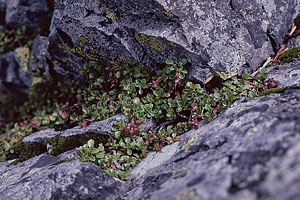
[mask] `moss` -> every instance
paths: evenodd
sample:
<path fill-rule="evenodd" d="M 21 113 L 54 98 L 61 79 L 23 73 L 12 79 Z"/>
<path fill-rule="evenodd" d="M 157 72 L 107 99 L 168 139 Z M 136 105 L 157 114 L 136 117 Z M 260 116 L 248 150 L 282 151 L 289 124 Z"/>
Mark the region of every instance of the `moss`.
<path fill-rule="evenodd" d="M 44 142 L 44 145 L 50 144 L 51 147 L 50 154 L 55 156 L 65 152 L 69 150 L 71 150 L 83 145 L 84 144 L 88 142 L 88 140 L 93 139 L 95 142 L 100 143 L 107 141 L 108 137 L 108 136 L 92 133 L 88 133 L 90 134 L 78 135 L 68 137 L 56 136 L 52 138 L 48 139 Z"/>
<path fill-rule="evenodd" d="M 16 156 L 17 154 L 17 161 L 20 162 L 24 161 L 28 159 L 41 154 L 47 151 L 46 145 L 39 143 L 23 143 L 20 141 L 16 146 L 15 151 Z"/>
<path fill-rule="evenodd" d="M 267 94 L 276 93 L 281 93 L 285 91 L 287 89 L 285 88 L 271 88 L 269 89 L 268 89 L 260 93 L 260 96 L 269 95 Z"/>
<path fill-rule="evenodd" d="M 147 43 L 148 44 L 149 44 L 151 48 L 157 51 L 164 51 L 166 49 L 167 45 L 162 42 L 158 39 L 152 36 L 147 36 L 143 34 L 136 34 L 135 37 L 140 44 L 141 46 L 145 48 Z"/>
<path fill-rule="evenodd" d="M 194 138 L 190 138 L 181 148 L 181 150 L 185 150 L 186 153 L 190 147 L 194 145 L 195 145 L 196 142 L 198 138 L 196 137 L 192 137 Z"/>
<path fill-rule="evenodd" d="M 293 61 L 293 58 L 297 58 L 300 54 L 299 49 L 298 47 L 293 47 L 291 48 L 290 48 L 284 52 L 282 53 L 278 56 L 278 60 L 279 60 L 281 64 L 288 63 Z"/>
<path fill-rule="evenodd" d="M 299 30 L 300 28 L 300 15 L 299 15 L 294 19 L 294 23 L 297 28 L 296 30 Z"/>

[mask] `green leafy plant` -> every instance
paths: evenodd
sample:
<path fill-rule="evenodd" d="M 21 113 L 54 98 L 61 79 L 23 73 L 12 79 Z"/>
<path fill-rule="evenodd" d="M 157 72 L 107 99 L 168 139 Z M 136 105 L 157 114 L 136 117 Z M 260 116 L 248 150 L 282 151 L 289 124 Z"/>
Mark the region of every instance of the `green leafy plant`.
<path fill-rule="evenodd" d="M 25 46 L 31 47 L 32 43 L 33 40 L 36 34 L 37 33 L 30 33 L 26 31 L 26 26 L 23 26 L 17 29 L 13 29 L 6 27 L 0 26 L 0 54 L 3 53 L 13 50 L 18 47 Z"/>
<path fill-rule="evenodd" d="M 31 100 L 23 105 L 18 112 L 23 121 L 14 124 L 9 134 L 0 142 L 0 160 L 6 160 L 19 155 L 14 155 L 16 147 L 25 136 L 35 131 L 51 127 L 64 128 L 65 124 L 80 124 L 82 128 L 95 120 L 101 120 L 112 116 L 118 113 L 123 113 L 127 119 L 118 121 L 113 127 L 114 135 L 105 142 L 97 144 L 92 140 L 78 148 L 79 161 L 92 162 L 98 165 L 111 175 L 121 179 L 127 180 L 131 169 L 145 157 L 149 151 L 159 151 L 166 145 L 174 143 L 180 139 L 180 135 L 193 128 L 197 129 L 200 120 L 211 121 L 224 109 L 243 96 L 254 97 L 258 96 L 267 89 L 277 87 L 276 83 L 268 79 L 265 72 L 261 71 L 261 76 L 255 79 L 246 73 L 241 77 L 234 76 L 224 82 L 222 88 L 214 88 L 211 93 L 206 92 L 199 84 L 185 81 L 187 60 L 182 59 L 177 62 L 167 60 L 166 65 L 159 69 L 154 70 L 123 62 L 114 62 L 107 66 L 97 61 L 92 61 L 85 64 L 80 72 L 84 79 L 80 82 L 70 81 L 59 83 L 42 83 L 31 88 L 29 95 Z M 146 132 L 142 131 L 141 127 L 143 123 L 152 117 L 158 125 Z"/>

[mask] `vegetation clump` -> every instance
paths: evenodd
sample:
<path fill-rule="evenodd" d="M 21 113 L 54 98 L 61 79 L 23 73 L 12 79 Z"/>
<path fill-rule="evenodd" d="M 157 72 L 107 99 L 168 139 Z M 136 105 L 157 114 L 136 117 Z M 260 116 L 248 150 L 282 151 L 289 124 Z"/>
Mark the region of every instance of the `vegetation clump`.
<path fill-rule="evenodd" d="M 130 170 L 150 151 L 160 151 L 166 144 L 171 144 L 180 139 L 180 135 L 193 128 L 198 129 L 199 120 L 211 121 L 224 109 L 243 96 L 256 97 L 269 88 L 276 87 L 267 77 L 264 71 L 260 71 L 260 78 L 254 79 L 246 73 L 241 77 L 234 76 L 224 81 L 222 88 L 215 88 L 209 93 L 198 84 L 186 81 L 187 67 L 187 60 L 182 59 L 177 62 L 168 59 L 165 66 L 155 70 L 123 62 L 113 62 L 110 66 L 104 65 L 97 61 L 91 61 L 85 64 L 80 72 L 84 78 L 81 82 L 67 80 L 61 83 L 39 83 L 31 88 L 29 96 L 31 101 L 24 104 L 18 112 L 22 119 L 7 128 L 6 136 L 0 142 L 0 160 L 7 160 L 20 156 L 16 150 L 25 136 L 35 131 L 51 127 L 58 129 L 70 128 L 65 124 L 86 126 L 91 121 L 105 119 L 119 113 L 123 113 L 127 119 L 118 121 L 113 127 L 114 135 L 105 141 L 96 141 L 92 139 L 78 148 L 79 160 L 92 162 L 98 165 L 111 175 L 127 181 Z M 154 119 L 157 125 L 147 132 L 141 132 L 141 125 L 149 118 Z"/>
<path fill-rule="evenodd" d="M 18 47 L 22 47 L 25 46 L 30 47 L 32 46 L 32 42 L 36 34 L 37 33 L 28 33 L 26 29 L 26 26 L 23 26 L 17 29 L 13 29 L 8 27 L 0 26 L 0 54 L 13 50 Z"/>

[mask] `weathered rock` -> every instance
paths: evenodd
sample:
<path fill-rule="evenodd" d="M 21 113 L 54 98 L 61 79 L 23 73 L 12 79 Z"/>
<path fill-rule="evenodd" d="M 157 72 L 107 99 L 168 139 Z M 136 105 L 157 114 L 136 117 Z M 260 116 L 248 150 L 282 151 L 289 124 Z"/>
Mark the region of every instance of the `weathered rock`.
<path fill-rule="evenodd" d="M 0 82 L 10 84 L 23 88 L 30 85 L 31 84 L 31 80 L 29 75 L 28 73 L 28 69 L 25 62 L 24 64 L 24 68 L 19 66 L 18 61 L 22 62 L 21 61 L 22 57 L 22 49 L 18 50 L 18 49 L 14 52 L 8 52 L 0 55 Z"/>
<path fill-rule="evenodd" d="M 33 74 L 33 84 L 40 81 L 48 76 L 49 76 L 49 66 L 46 57 L 48 53 L 47 54 L 48 42 L 48 38 L 44 36 L 37 35 L 34 40 L 33 43 L 31 53 L 30 63 L 29 66 L 30 70 Z"/>
<path fill-rule="evenodd" d="M 7 24 L 12 27 L 16 28 L 25 25 L 32 31 L 37 31 L 39 28 L 42 32 L 44 31 L 48 31 L 49 26 L 50 24 L 52 13 L 50 5 L 51 0 L 8 0 L 6 3 L 6 14 L 5 19 Z"/>
<path fill-rule="evenodd" d="M 255 68 L 275 50 L 277 50 L 300 8 L 300 2 L 289 0 L 285 2 L 277 1 L 223 1 L 219 0 L 214 2 L 209 1 L 175 0 L 168 1 L 164 0 L 133 2 L 129 2 L 125 0 L 101 1 L 84 0 L 79 2 L 72 0 L 65 1 L 57 0 L 55 6 L 49 41 L 49 52 L 53 61 L 67 71 L 76 72 L 86 60 L 95 59 L 100 59 L 106 62 L 120 58 L 148 66 L 156 66 L 164 63 L 167 58 L 188 58 L 192 65 L 190 69 L 190 79 L 194 78 L 202 81 L 208 75 L 210 67 L 226 72 L 241 71 L 245 68 Z"/>
<path fill-rule="evenodd" d="M 300 158 L 296 156 L 299 151 L 300 141 L 300 90 L 289 90 L 281 94 L 274 94 L 250 100 L 245 99 L 237 102 L 212 122 L 188 133 L 189 138 L 171 146 L 167 152 L 160 152 L 150 160 L 144 159 L 133 172 L 137 186 L 127 194 L 127 199 L 214 199 L 274 199 L 278 200 L 293 199 L 299 199 L 300 179 L 299 162 Z M 159 162 L 159 167 L 153 168 L 151 163 Z"/>
<path fill-rule="evenodd" d="M 277 82 L 278 82 L 278 87 L 283 88 L 300 88 L 300 59 L 298 58 L 299 59 L 294 59 L 293 62 L 284 64 L 282 65 L 275 65 L 268 69 L 268 77 L 272 79 Z M 279 68 L 277 70 L 273 69 L 275 68 Z"/>
<path fill-rule="evenodd" d="M 8 166 L 4 168 L 0 168 L 0 194 L 2 199 L 9 199 L 13 200 L 24 199 L 31 199 L 35 200 L 42 199 L 48 200 L 53 199 L 118 199 L 118 193 L 121 189 L 121 182 L 111 177 L 98 167 L 91 163 L 82 163 L 74 161 L 60 163 L 61 159 L 57 157 L 50 156 L 46 154 L 40 155 L 17 165 Z"/>
<path fill-rule="evenodd" d="M 120 114 L 101 121 L 96 122 L 92 122 L 89 126 L 86 126 L 82 128 L 79 126 L 62 131 L 58 131 L 53 128 L 40 131 L 34 133 L 30 135 L 23 138 L 22 142 L 25 149 L 32 150 L 29 148 L 25 148 L 25 146 L 42 145 L 39 149 L 44 149 L 44 153 L 47 148 L 48 153 L 53 155 L 57 155 L 64 152 L 75 148 L 86 143 L 89 139 L 93 138 L 98 142 L 105 142 L 109 136 L 113 136 L 115 134 L 112 130 L 114 123 L 121 119 L 125 119 L 125 116 Z M 37 152 L 42 153 L 43 151 Z"/>

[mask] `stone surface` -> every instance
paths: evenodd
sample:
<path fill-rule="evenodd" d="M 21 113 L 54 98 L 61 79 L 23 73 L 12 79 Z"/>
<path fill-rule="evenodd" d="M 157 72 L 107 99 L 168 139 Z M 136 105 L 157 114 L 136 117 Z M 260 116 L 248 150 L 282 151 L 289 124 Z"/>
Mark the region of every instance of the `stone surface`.
<path fill-rule="evenodd" d="M 49 52 L 53 61 L 66 71 L 75 72 L 82 66 L 86 59 L 101 59 L 107 63 L 112 60 L 123 59 L 153 67 L 163 64 L 167 58 L 188 58 L 192 65 L 189 69 L 190 73 L 190 79 L 202 80 L 209 75 L 209 67 L 222 71 L 230 72 L 235 71 L 241 71 L 246 68 L 255 69 L 264 59 L 277 50 L 293 22 L 293 18 L 299 13 L 300 1 L 288 0 L 284 2 L 280 1 L 257 1 L 236 0 L 228 1 L 218 0 L 213 2 L 208 0 L 202 1 L 184 0 L 155 0 L 137 1 L 129 3 L 125 0 L 96 1 L 88 0 L 79 1 L 71 0 L 57 0 L 55 6 L 49 39 Z"/>
<path fill-rule="evenodd" d="M 49 27 L 52 14 L 50 3 L 53 0 L 7 0 L 6 5 L 6 14 L 5 19 L 7 24 L 12 27 L 16 28 L 25 25 L 31 30 L 36 32 L 39 28 L 42 31 L 47 31 Z"/>
<path fill-rule="evenodd" d="M 37 35 L 34 40 L 33 43 L 31 53 L 29 68 L 33 75 L 34 76 L 33 83 L 37 82 L 41 80 L 49 75 L 49 65 L 46 58 L 47 54 L 48 42 L 48 38 L 44 36 Z"/>
<path fill-rule="evenodd" d="M 17 49 L 17 52 L 12 51 L 0 55 L 0 80 L 2 83 L 14 85 L 21 88 L 28 87 L 31 83 L 31 78 L 29 74 L 27 73 L 28 69 L 19 66 L 18 60 L 21 56 L 18 55 L 22 54 Z"/>
<path fill-rule="evenodd" d="M 25 138 L 21 141 L 25 143 L 38 142 L 42 142 L 50 138 L 52 138 L 56 136 L 66 137 L 70 137 L 78 135 L 82 135 L 90 133 L 100 134 L 101 135 L 111 136 L 115 133 L 111 130 L 112 128 L 114 123 L 121 119 L 125 119 L 125 116 L 121 115 L 117 115 L 110 118 L 101 121 L 95 122 L 93 122 L 89 125 L 82 128 L 79 126 L 62 131 L 57 131 L 53 128 L 51 129 L 42 130 L 25 137 Z"/>
<path fill-rule="evenodd" d="M 12 200 L 27 199 L 37 200 L 44 199 L 83 199 L 118 199 L 118 193 L 121 189 L 121 182 L 111 177 L 98 167 L 91 163 L 82 163 L 74 161 L 59 163 L 60 158 L 43 154 L 33 158 L 17 165 L 8 166 L 4 168 L 0 168 L 0 194 L 2 199 L 8 199 Z"/>
<path fill-rule="evenodd" d="M 193 130 L 187 133 L 187 137 L 178 144 L 173 144 L 167 152 L 161 152 L 152 158 L 146 159 L 139 164 L 132 174 L 135 180 L 135 188 L 127 193 L 127 199 L 198 199 L 216 200 L 235 199 L 294 200 L 299 199 L 300 191 L 299 151 L 300 143 L 300 90 L 289 90 L 281 94 L 274 94 L 250 100 L 245 99 L 234 103 L 232 107 L 225 111 L 215 120 L 208 124 L 201 126 L 197 131 Z M 159 156 L 162 161 L 159 166 L 153 169 L 152 165 Z M 141 171 L 145 173 L 134 173 Z"/>
<path fill-rule="evenodd" d="M 294 59 L 293 62 L 284 64 L 282 65 L 275 65 L 267 69 L 269 78 L 273 79 L 274 81 L 278 82 L 278 87 L 282 88 L 286 88 L 288 87 L 293 88 L 298 87 L 296 88 L 300 88 L 300 59 L 298 58 L 299 59 Z"/>

